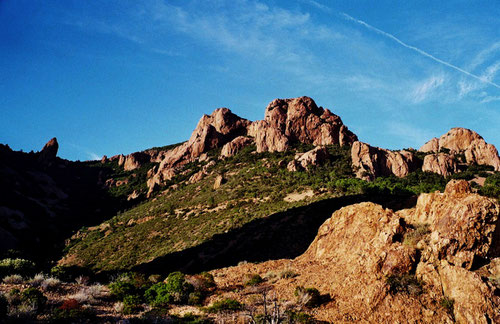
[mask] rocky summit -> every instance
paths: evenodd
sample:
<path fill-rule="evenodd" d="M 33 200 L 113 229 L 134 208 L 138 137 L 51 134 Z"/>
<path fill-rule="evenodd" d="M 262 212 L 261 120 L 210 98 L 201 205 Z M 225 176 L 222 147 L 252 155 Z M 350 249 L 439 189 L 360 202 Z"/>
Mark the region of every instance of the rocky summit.
<path fill-rule="evenodd" d="M 191 323 L 352 323 L 500 323 L 500 162 L 497 149 L 472 130 L 456 128 L 416 149 L 388 150 L 361 141 L 334 113 L 305 97 L 272 100 L 264 110 L 264 120 L 252 121 L 239 117 L 224 107 L 202 116 L 189 138 L 185 142 L 89 161 L 68 161 L 58 157 L 59 142 L 54 137 L 38 152 L 15 152 L 7 145 L 0 145 L 0 320 L 16 321 L 109 323 L 123 321 Z"/>

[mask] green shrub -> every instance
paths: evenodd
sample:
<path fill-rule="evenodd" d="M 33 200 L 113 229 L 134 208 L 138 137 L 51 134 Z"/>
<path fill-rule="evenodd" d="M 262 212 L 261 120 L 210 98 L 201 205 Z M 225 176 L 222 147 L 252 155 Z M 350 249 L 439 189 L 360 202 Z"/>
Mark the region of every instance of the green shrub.
<path fill-rule="evenodd" d="M 454 313 L 454 300 L 445 296 L 440 301 L 440 306 L 444 308 L 449 314 L 453 315 Z"/>
<path fill-rule="evenodd" d="M 165 282 L 155 284 L 145 291 L 144 296 L 147 302 L 154 306 L 164 306 L 170 304 L 179 304 L 188 302 L 189 296 L 194 290 L 194 287 L 186 281 L 185 275 L 179 272 L 170 273 Z"/>
<path fill-rule="evenodd" d="M 299 323 L 310 324 L 315 323 L 313 316 L 303 312 L 299 312 L 287 311 L 286 314 L 288 318 L 290 323 Z"/>
<path fill-rule="evenodd" d="M 52 276 L 57 278 L 63 281 L 68 282 L 72 281 L 81 276 L 92 276 L 93 274 L 89 269 L 77 266 L 66 266 L 58 265 L 51 268 L 50 273 Z"/>
<path fill-rule="evenodd" d="M 419 241 L 420 241 L 426 237 L 431 232 L 428 224 L 419 224 L 415 226 L 414 230 L 411 231 L 405 234 L 403 242 L 403 244 L 413 247 L 415 247 Z"/>
<path fill-rule="evenodd" d="M 21 302 L 34 306 L 38 312 L 42 310 L 45 306 L 47 301 L 47 297 L 45 297 L 43 293 L 38 289 L 33 287 L 31 287 L 26 289 L 20 294 L 21 300 Z"/>
<path fill-rule="evenodd" d="M 229 299 L 225 299 L 218 301 L 214 302 L 211 306 L 206 309 L 208 313 L 217 313 L 231 311 L 237 311 L 242 309 L 243 305 L 238 301 L 234 299 L 231 299 L 227 298 Z"/>
<path fill-rule="evenodd" d="M 188 304 L 191 305 L 202 305 L 205 295 L 200 291 L 196 291 L 191 293 L 190 293 L 188 297 Z"/>
<path fill-rule="evenodd" d="M 136 295 L 137 293 L 137 289 L 134 285 L 129 282 L 121 281 L 117 281 L 110 284 L 109 287 L 112 295 L 116 297 L 119 300 L 123 301 L 126 296 L 132 295 Z"/>
<path fill-rule="evenodd" d="M 244 285 L 247 286 L 254 286 L 259 284 L 263 282 L 263 280 L 261 276 L 257 274 L 253 274 L 248 276 L 247 277 L 244 282 Z"/>
<path fill-rule="evenodd" d="M 292 278 L 298 276 L 296 275 L 298 274 L 291 270 L 282 270 L 284 271 L 280 272 L 279 277 L 282 279 L 287 279 Z"/>
<path fill-rule="evenodd" d="M 394 274 L 396 275 L 391 275 L 386 278 L 386 283 L 389 285 L 391 293 L 400 293 L 400 292 L 409 294 L 414 296 L 419 295 L 423 292 L 422 282 L 413 275 L 409 274 L 399 275 L 401 274 Z"/>
<path fill-rule="evenodd" d="M 484 185 L 479 191 L 480 194 L 483 195 L 490 197 L 495 198 L 500 201 L 500 172 L 496 172 L 493 174 L 489 175 L 486 179 L 484 183 Z"/>
<path fill-rule="evenodd" d="M 6 259 L 0 260 L 0 276 L 2 277 L 7 275 L 18 274 L 24 276 L 32 276 L 35 271 L 35 264 L 31 261 L 24 259 L 19 258 L 15 259 L 8 258 Z"/>
<path fill-rule="evenodd" d="M 316 288 L 305 288 L 301 286 L 297 286 L 294 293 L 298 300 L 298 302 L 304 304 L 304 306 L 309 307 L 318 307 L 321 303 L 321 296 L 319 292 Z"/>
<path fill-rule="evenodd" d="M 134 314 L 140 311 L 142 308 L 141 303 L 142 305 L 142 300 L 139 296 L 133 295 L 128 295 L 124 297 L 123 302 L 123 313 L 126 314 Z"/>

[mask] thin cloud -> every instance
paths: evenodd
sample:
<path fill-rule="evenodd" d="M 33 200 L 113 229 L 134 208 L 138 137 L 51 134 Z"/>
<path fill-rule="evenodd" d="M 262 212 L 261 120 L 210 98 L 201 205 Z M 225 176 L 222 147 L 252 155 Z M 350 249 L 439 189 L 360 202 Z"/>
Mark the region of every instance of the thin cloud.
<path fill-rule="evenodd" d="M 491 55 L 492 54 L 498 50 L 500 50 L 500 41 L 492 44 L 492 45 L 478 53 L 474 58 L 470 64 L 468 65 L 468 69 L 471 70 L 475 69 L 478 66 L 484 63 Z"/>
<path fill-rule="evenodd" d="M 443 85 L 445 80 L 443 76 L 433 76 L 417 85 L 411 94 L 411 98 L 413 102 L 418 103 L 423 101 L 429 97 L 436 89 Z"/>
<path fill-rule="evenodd" d="M 495 101 L 500 101 L 500 96 L 487 96 L 481 100 L 480 103 L 487 103 Z"/>
<path fill-rule="evenodd" d="M 402 41 L 393 35 L 368 24 L 361 20 L 355 18 L 345 13 L 341 13 L 347 20 L 352 21 L 363 26 L 384 36 L 393 40 L 399 44 L 404 47 L 412 50 L 439 63 L 449 67 L 466 75 L 493 86 L 500 89 L 500 85 L 491 81 L 485 79 L 478 75 L 469 72 L 463 69 L 448 62 L 442 60 L 414 46 L 408 44 Z"/>
<path fill-rule="evenodd" d="M 312 0 L 301 0 L 302 3 L 308 4 L 317 8 L 328 13 L 331 13 L 332 11 L 332 9 L 331 8 L 316 1 Z"/>
<path fill-rule="evenodd" d="M 459 99 L 475 91 L 483 89 L 485 86 L 485 82 L 470 81 L 462 80 L 458 83 L 459 89 Z M 498 61 L 493 64 L 489 66 L 485 69 L 484 73 L 480 76 L 482 80 L 487 81 L 492 81 L 496 75 L 499 70 L 500 72 L 500 61 Z"/>

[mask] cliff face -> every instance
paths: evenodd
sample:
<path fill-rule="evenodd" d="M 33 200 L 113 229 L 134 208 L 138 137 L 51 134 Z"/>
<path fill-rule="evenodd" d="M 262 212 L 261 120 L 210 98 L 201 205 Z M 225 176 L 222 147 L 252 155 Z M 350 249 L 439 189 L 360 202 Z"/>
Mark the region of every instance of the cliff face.
<path fill-rule="evenodd" d="M 431 152 L 436 153 L 444 149 L 449 151 L 450 154 L 464 154 L 468 164 L 472 164 L 489 165 L 493 167 L 495 171 L 500 171 L 500 159 L 498 155 L 498 152 L 494 145 L 486 143 L 484 139 L 477 133 L 471 130 L 463 128 L 452 128 L 450 131 L 438 138 L 434 138 L 422 146 L 418 151 L 425 152 Z"/>
<path fill-rule="evenodd" d="M 498 288 L 486 278 L 499 275 L 497 264 L 500 260 L 500 206 L 497 201 L 471 193 L 468 183 L 462 180 L 449 182 L 444 193 L 421 194 L 415 208 L 394 212 L 372 203 L 361 203 L 345 207 L 335 212 L 319 229 L 316 237 L 306 252 L 294 260 L 278 260 L 260 264 L 245 265 L 213 271 L 219 284 L 231 284 L 239 274 L 252 271 L 263 274 L 270 271 L 279 271 L 285 267 L 298 273 L 296 278 L 277 280 L 272 288 L 283 298 L 292 298 L 294 286 L 315 287 L 323 294 L 327 294 L 332 298 L 317 310 L 318 319 L 334 322 L 358 321 L 379 322 L 404 322 L 410 318 L 417 322 L 433 323 L 437 322 L 482 323 L 495 323 L 500 321 Z M 445 298 L 455 301 L 451 312 L 440 306 L 440 301 Z"/>
<path fill-rule="evenodd" d="M 394 175 L 398 177 L 405 177 L 408 173 L 421 168 L 424 171 L 433 172 L 446 177 L 460 171 L 459 165 L 470 165 L 475 164 L 492 166 L 495 171 L 500 170 L 500 160 L 497 149 L 491 144 L 487 144 L 481 136 L 475 132 L 464 128 L 454 128 L 439 138 L 433 138 L 420 148 L 419 152 L 428 154 L 422 160 L 413 152 L 406 150 L 394 151 L 373 147 L 366 143 L 356 142 L 352 145 L 352 162 L 357 177 L 366 180 L 372 180 L 377 177 L 382 176 Z"/>
<path fill-rule="evenodd" d="M 405 177 L 410 173 L 421 167 L 422 163 L 412 152 L 403 150 L 401 151 L 391 151 L 371 146 L 362 142 L 357 141 L 353 143 L 351 151 L 352 164 L 355 170 L 356 177 L 366 180 L 372 180 L 377 177 L 382 176 L 388 176 L 393 174 L 399 177 Z"/>
<path fill-rule="evenodd" d="M 255 144 L 258 152 L 281 152 L 289 149 L 292 144 L 297 143 L 313 144 L 317 146 L 331 144 L 350 145 L 357 139 L 356 135 L 349 131 L 340 118 L 328 110 L 317 106 L 313 99 L 306 97 L 290 99 L 277 99 L 273 101 L 266 107 L 264 120 L 252 122 L 234 115 L 228 108 L 218 108 L 210 115 L 203 115 L 188 142 L 171 150 L 161 153 L 162 158 L 158 168 L 152 171 L 152 176 L 148 181 L 149 195 L 161 185 L 176 175 L 179 167 L 201 157 L 205 153 L 213 149 L 222 147 L 221 157 L 229 157 L 247 145 Z"/>

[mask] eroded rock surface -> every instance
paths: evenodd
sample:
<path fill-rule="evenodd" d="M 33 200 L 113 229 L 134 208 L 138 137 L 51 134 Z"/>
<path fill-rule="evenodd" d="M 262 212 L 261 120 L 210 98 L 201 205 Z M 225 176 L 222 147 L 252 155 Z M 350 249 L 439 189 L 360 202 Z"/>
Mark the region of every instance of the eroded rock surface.
<path fill-rule="evenodd" d="M 420 151 L 425 152 L 438 152 L 444 149 L 453 154 L 464 154 L 468 164 L 492 165 L 496 171 L 500 171 L 500 159 L 498 155 L 498 152 L 494 145 L 486 143 L 484 139 L 477 133 L 471 130 L 463 128 L 452 128 L 450 131 L 443 135 L 439 139 L 434 138 L 425 144 L 420 148 Z"/>
<path fill-rule="evenodd" d="M 441 153 L 426 155 L 423 162 L 422 169 L 424 171 L 433 172 L 441 175 L 446 177 L 457 172 L 458 170 L 456 160 L 454 156 L 449 154 Z"/>
<path fill-rule="evenodd" d="M 249 134 L 255 137 L 258 152 L 268 151 L 272 152 L 277 151 L 283 151 L 287 149 L 291 143 L 297 142 L 318 145 L 327 145 L 332 144 L 347 145 L 352 143 L 358 139 L 343 123 L 340 117 L 334 114 L 329 110 L 317 106 L 313 99 L 307 97 L 301 97 L 290 99 L 277 99 L 271 102 L 266 108 L 264 120 L 253 123 L 250 128 Z"/>
<path fill-rule="evenodd" d="M 330 157 L 330 155 L 327 148 L 323 146 L 319 146 L 304 153 L 297 153 L 294 160 L 290 161 L 287 167 L 288 170 L 293 172 L 302 169 L 308 170 L 312 166 L 317 166 L 322 164 L 326 162 Z"/>
<path fill-rule="evenodd" d="M 221 153 L 221 157 L 229 157 L 233 156 L 243 148 L 254 143 L 253 139 L 245 136 L 238 136 L 230 142 L 226 144 L 222 147 Z"/>
<path fill-rule="evenodd" d="M 444 193 L 421 194 L 415 208 L 394 212 L 373 203 L 362 203 L 345 207 L 336 211 L 319 229 L 317 236 L 304 254 L 293 260 L 277 260 L 222 269 L 213 271 L 219 285 L 237 284 L 244 273 L 258 273 L 262 276 L 267 273 L 284 269 L 292 269 L 298 274 L 295 278 L 275 280 L 272 288 L 282 299 L 292 300 L 295 286 L 316 287 L 321 293 L 331 295 L 331 300 L 315 310 L 315 316 L 320 320 L 335 322 L 405 323 L 409 321 L 420 323 L 500 323 L 500 298 L 495 288 L 481 272 L 488 276 L 498 272 L 498 232 L 500 208 L 498 201 L 471 193 L 467 181 L 450 181 Z M 398 287 L 405 292 L 394 291 L 388 278 L 406 278 L 415 279 Z M 422 231 L 419 243 L 410 240 L 418 227 L 426 224 L 428 231 Z M 452 301 L 451 307 L 447 309 L 441 305 L 443 300 Z M 485 265 L 477 272 L 474 267 L 476 260 Z"/>
<path fill-rule="evenodd" d="M 148 181 L 149 195 L 159 186 L 176 174 L 181 167 L 186 164 L 202 157 L 210 150 L 222 147 L 221 157 L 231 156 L 244 147 L 255 143 L 257 152 L 268 152 L 285 151 L 294 143 L 304 143 L 318 145 L 326 145 L 330 144 L 349 145 L 358 139 L 342 122 L 340 117 L 319 106 L 309 97 L 301 97 L 292 99 L 276 99 L 267 106 L 264 120 L 252 122 L 237 116 L 226 108 L 218 108 L 210 115 L 203 116 L 187 142 L 171 150 L 162 152 L 151 160 L 161 161 L 159 166 L 154 172 Z M 203 174 L 197 174 L 193 181 L 201 178 Z"/>
<path fill-rule="evenodd" d="M 382 176 L 388 176 L 392 174 L 399 177 L 407 176 L 411 172 L 421 167 L 421 162 L 412 152 L 404 150 L 400 151 L 391 151 L 377 147 L 373 147 L 368 144 L 357 141 L 353 143 L 351 151 L 352 164 L 355 169 L 356 177 L 366 180 L 372 180 L 377 177 Z"/>

